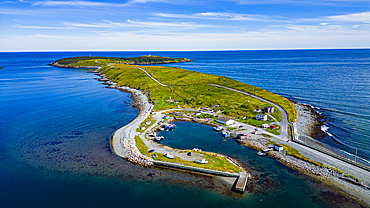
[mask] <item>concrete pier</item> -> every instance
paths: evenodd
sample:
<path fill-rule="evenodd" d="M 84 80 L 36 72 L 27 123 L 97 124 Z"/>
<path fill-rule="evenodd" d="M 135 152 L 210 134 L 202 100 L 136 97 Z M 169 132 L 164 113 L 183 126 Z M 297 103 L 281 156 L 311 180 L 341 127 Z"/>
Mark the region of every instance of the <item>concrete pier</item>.
<path fill-rule="evenodd" d="M 235 186 L 236 191 L 244 193 L 246 185 L 248 180 L 248 176 L 246 172 L 245 173 L 244 171 L 240 173 Z"/>

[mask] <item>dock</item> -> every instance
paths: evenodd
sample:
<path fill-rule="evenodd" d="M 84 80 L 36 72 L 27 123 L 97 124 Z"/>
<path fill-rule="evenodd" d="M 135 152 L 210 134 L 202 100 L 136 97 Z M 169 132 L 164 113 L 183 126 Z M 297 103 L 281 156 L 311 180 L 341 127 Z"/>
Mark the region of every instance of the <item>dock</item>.
<path fill-rule="evenodd" d="M 235 186 L 236 191 L 244 193 L 246 185 L 248 180 L 248 176 L 246 172 L 245 173 L 244 171 L 240 173 Z"/>

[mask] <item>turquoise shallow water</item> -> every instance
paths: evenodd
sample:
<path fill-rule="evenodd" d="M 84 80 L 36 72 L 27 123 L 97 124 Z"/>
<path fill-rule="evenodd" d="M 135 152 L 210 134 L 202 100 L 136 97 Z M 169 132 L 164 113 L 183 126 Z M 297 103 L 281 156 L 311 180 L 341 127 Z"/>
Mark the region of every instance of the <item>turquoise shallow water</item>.
<path fill-rule="evenodd" d="M 156 169 L 145 169 L 128 163 L 112 154 L 109 145 L 110 136 L 116 129 L 132 120 L 137 115 L 137 110 L 132 108 L 130 94 L 106 88 L 102 84 L 95 80 L 96 76 L 83 70 L 54 68 L 45 65 L 60 58 L 88 54 L 81 52 L 67 52 L 63 53 L 0 53 L 0 66 L 5 68 L 0 71 L 0 207 L 123 207 L 141 207 L 145 206 L 160 207 L 186 207 L 190 206 L 235 207 L 245 206 L 252 207 L 270 206 L 281 207 L 329 207 L 333 199 L 343 203 L 343 199 L 312 181 L 284 167 L 272 159 L 255 157 L 255 151 L 237 145 L 233 140 L 224 141 L 207 126 L 188 124 L 179 124 L 175 131 L 178 136 L 171 139 L 171 135 L 166 135 L 166 142 L 175 142 L 169 145 L 183 145 L 196 146 L 205 150 L 219 151 L 239 159 L 259 179 L 249 183 L 247 193 L 241 197 L 230 191 L 230 186 L 209 178 Z M 204 65 L 207 70 L 212 67 L 205 64 L 215 52 L 185 52 L 162 53 L 171 56 L 193 58 L 200 60 L 183 67 Z M 143 53 L 92 52 L 91 55 L 112 56 L 137 56 Z M 214 73 L 220 73 L 216 66 Z M 219 57 L 224 56 L 220 51 Z"/>

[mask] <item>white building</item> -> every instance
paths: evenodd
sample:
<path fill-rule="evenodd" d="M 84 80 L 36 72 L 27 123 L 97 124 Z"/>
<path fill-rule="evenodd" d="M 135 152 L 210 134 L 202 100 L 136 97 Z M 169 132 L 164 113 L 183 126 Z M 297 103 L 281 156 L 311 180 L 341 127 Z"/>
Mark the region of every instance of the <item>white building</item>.
<path fill-rule="evenodd" d="M 274 143 L 273 148 L 274 150 L 278 151 L 282 151 L 283 149 L 283 147 L 279 145 L 275 144 Z"/>
<path fill-rule="evenodd" d="M 267 115 L 261 114 L 257 114 L 256 116 L 256 120 L 268 121 L 267 120 Z"/>
<path fill-rule="evenodd" d="M 234 124 L 235 121 L 231 119 L 221 117 L 221 118 L 216 119 L 216 122 L 223 124 L 228 125 Z"/>
<path fill-rule="evenodd" d="M 264 124 L 262 124 L 262 128 L 268 128 L 268 124 L 266 123 Z"/>

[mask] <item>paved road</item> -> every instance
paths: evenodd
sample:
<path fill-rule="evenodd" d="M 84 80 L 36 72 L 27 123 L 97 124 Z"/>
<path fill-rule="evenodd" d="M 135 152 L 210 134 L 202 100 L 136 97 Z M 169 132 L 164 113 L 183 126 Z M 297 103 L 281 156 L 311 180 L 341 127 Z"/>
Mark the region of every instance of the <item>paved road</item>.
<path fill-rule="evenodd" d="M 255 98 L 264 102 L 266 102 L 274 106 L 281 112 L 282 116 L 282 120 L 280 125 L 281 127 L 280 137 L 284 140 L 288 139 L 288 120 L 286 112 L 278 105 L 272 102 L 256 96 L 252 95 L 248 93 L 244 92 L 231 88 L 226 87 L 224 86 L 213 84 L 208 84 L 208 85 L 220 87 L 233 91 Z"/>
<path fill-rule="evenodd" d="M 297 149 L 303 149 L 315 154 L 315 155 L 328 162 L 333 162 L 340 165 L 344 166 L 349 169 L 351 169 L 351 170 L 364 175 L 370 177 L 370 172 L 368 171 L 353 165 L 346 162 L 333 157 L 318 151 L 312 149 L 303 145 L 301 145 L 297 143 L 289 142 L 289 145 Z"/>

